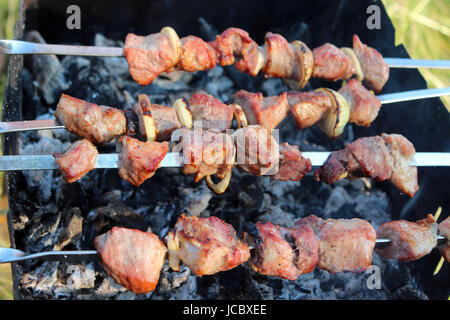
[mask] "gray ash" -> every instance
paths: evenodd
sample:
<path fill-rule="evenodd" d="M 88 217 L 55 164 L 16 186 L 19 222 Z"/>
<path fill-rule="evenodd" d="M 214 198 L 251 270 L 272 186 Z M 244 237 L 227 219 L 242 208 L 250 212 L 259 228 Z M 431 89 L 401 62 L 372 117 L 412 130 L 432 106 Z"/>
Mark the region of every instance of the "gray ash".
<path fill-rule="evenodd" d="M 398 216 L 397 208 L 405 208 L 405 215 L 409 212 L 407 198 L 394 195 L 390 185 L 359 180 L 339 182 L 331 186 L 315 182 L 310 172 L 299 182 L 272 181 L 267 177 L 256 177 L 234 169 L 230 186 L 224 195 L 216 195 L 210 192 L 203 181 L 197 184 L 193 182 L 193 177 L 182 175 L 180 169 L 160 168 L 152 178 L 137 188 L 121 180 L 116 170 L 96 169 L 74 184 L 65 183 L 57 171 L 32 171 L 17 174 L 17 201 L 11 203 L 14 236 L 17 248 L 27 251 L 93 249 L 93 238 L 115 226 L 120 226 L 150 231 L 163 238 L 182 212 L 205 217 L 214 215 L 233 225 L 239 233 L 248 221 L 266 220 L 289 227 L 299 218 L 312 214 L 325 218 L 360 218 L 368 220 L 376 227 Z M 343 273 L 334 275 L 317 268 L 314 272 L 303 275 L 295 282 L 256 274 L 246 265 L 211 276 L 196 277 L 184 265 L 179 273 L 170 271 L 166 263 L 163 268 L 157 290 L 145 295 L 137 295 L 116 284 L 103 270 L 98 261 L 77 263 L 27 261 L 17 265 L 18 298 L 25 299 L 367 299 L 428 299 L 414 269 L 419 263 L 401 263 L 381 259 L 374 253 L 373 264 L 381 268 L 381 288 L 372 290 L 367 287 L 368 274 Z M 160 77 L 147 87 L 138 86 L 129 75 L 125 58 L 71 57 L 40 59 L 36 56 L 27 58 L 23 74 L 23 114 L 25 119 L 42 119 L 51 117 L 61 92 L 92 102 L 124 109 L 134 104 L 139 93 L 147 93 L 153 103 L 171 105 L 178 97 L 188 97 L 195 92 L 206 92 L 227 103 L 238 89 L 261 91 L 266 95 L 276 95 L 288 89 L 280 79 L 255 78 L 237 73 L 232 67 L 217 67 L 211 71 L 188 74 L 175 73 Z M 301 151 L 336 150 L 360 136 L 352 125 L 348 125 L 342 137 L 332 142 L 314 127 L 300 132 L 287 117 L 280 127 L 280 141 L 298 145 Z M 50 154 L 63 151 L 77 137 L 63 130 L 22 133 L 21 154 Z M 310 29 L 306 23 L 298 23 L 292 28 L 273 30 L 297 39 L 312 39 Z M 95 38 L 96 45 L 119 46 L 123 44 L 108 39 L 98 33 Z M 42 79 L 42 68 L 50 68 L 55 79 Z M 100 147 L 100 152 L 114 152 L 114 144 Z M 211 27 L 203 22 L 204 37 L 211 34 Z M 309 84 L 304 90 L 313 89 Z"/>

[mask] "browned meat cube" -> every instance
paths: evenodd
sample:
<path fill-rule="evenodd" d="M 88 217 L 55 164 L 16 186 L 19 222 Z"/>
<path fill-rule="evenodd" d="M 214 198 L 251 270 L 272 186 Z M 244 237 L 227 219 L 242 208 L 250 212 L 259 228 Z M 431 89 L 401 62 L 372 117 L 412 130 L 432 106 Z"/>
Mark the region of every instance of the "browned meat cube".
<path fill-rule="evenodd" d="M 216 65 L 216 52 L 214 48 L 210 44 L 195 36 L 188 36 L 180 39 L 181 45 L 181 55 L 179 60 L 177 66 L 181 69 L 188 72 L 192 72 L 213 69 Z"/>
<path fill-rule="evenodd" d="M 195 174 L 194 181 L 198 183 L 204 176 L 216 175 L 221 179 L 230 173 L 235 163 L 235 149 L 231 135 L 224 134 L 213 130 L 204 130 L 198 128 L 193 130 L 184 129 L 180 129 L 177 133 L 181 140 L 177 145 L 174 150 L 183 152 L 183 161 L 184 165 L 182 170 L 184 174 Z"/>
<path fill-rule="evenodd" d="M 138 294 L 147 293 L 154 290 L 158 282 L 161 270 L 165 260 L 166 248 L 162 242 L 155 234 L 132 229 L 113 227 L 110 231 L 95 238 L 95 246 L 102 263 L 108 275 L 112 277 L 115 281 L 128 289 Z"/>
<path fill-rule="evenodd" d="M 332 273 L 336 273 L 345 271 L 358 272 L 363 272 L 371 265 L 372 257 L 372 253 L 376 243 L 376 231 L 367 221 L 360 219 L 328 219 L 324 221 L 314 216 L 311 216 L 298 221 L 294 226 L 310 226 L 316 233 L 319 239 L 319 256 L 318 267 Z"/>
<path fill-rule="evenodd" d="M 387 247 L 380 249 L 376 249 L 376 252 L 384 258 L 401 260 L 402 261 L 411 261 L 416 260 L 430 253 L 432 249 L 437 246 L 437 234 L 438 226 L 435 222 L 433 216 L 429 214 L 426 218 L 415 222 L 411 222 L 403 220 L 392 221 L 382 224 L 377 232 L 377 237 L 390 239 L 392 242 Z"/>
<path fill-rule="evenodd" d="M 313 231 L 310 227 L 304 226 L 294 229 L 283 227 L 267 222 L 257 222 L 255 225 L 257 234 L 252 234 L 246 231 L 243 236 L 245 241 L 254 248 L 251 252 L 252 255 L 249 263 L 252 269 L 257 272 L 266 275 L 279 277 L 290 280 L 296 280 L 300 274 L 307 273 L 313 271 L 318 261 L 318 240 Z"/>
<path fill-rule="evenodd" d="M 325 164 L 315 171 L 315 176 L 317 181 L 321 180 L 329 184 L 336 182 L 338 180 L 346 177 L 351 178 L 363 177 L 365 176 L 375 180 L 382 181 L 391 178 L 394 164 L 394 161 L 390 151 L 381 137 L 377 136 L 360 138 L 351 143 L 346 145 L 345 149 L 332 152 L 325 163 Z"/>
<path fill-rule="evenodd" d="M 443 221 L 439 224 L 438 228 L 439 234 L 447 238 L 447 240 L 445 244 L 439 245 L 439 249 L 443 257 L 445 258 L 447 262 L 450 262 L 450 216 Z"/>
<path fill-rule="evenodd" d="M 138 36 L 132 33 L 128 34 L 125 41 L 124 52 L 126 58 L 129 65 L 129 70 L 132 77 L 135 81 L 141 85 L 147 85 L 151 82 L 163 72 L 175 66 L 179 59 L 181 51 L 181 46 L 180 41 L 175 31 L 169 27 L 164 27 L 161 32 L 145 36 Z"/>
<path fill-rule="evenodd" d="M 360 126 L 364 126 L 369 127 L 371 123 L 375 120 L 381 107 L 381 101 L 368 90 L 362 86 L 360 82 L 352 78 L 346 85 L 342 87 L 339 91 L 346 99 L 350 105 L 350 115 L 349 122 L 354 123 Z"/>
<path fill-rule="evenodd" d="M 246 116 L 249 125 L 259 125 L 265 128 L 269 131 L 277 127 L 280 122 L 285 118 L 289 108 L 286 91 L 279 96 L 263 97 L 262 93 L 251 93 L 244 90 L 239 90 L 233 97 L 233 101 L 237 104 L 241 106 Z"/>
<path fill-rule="evenodd" d="M 215 48 L 217 56 L 218 63 L 222 66 L 230 65 L 234 64 L 236 69 L 242 72 L 247 73 L 255 77 L 264 65 L 265 61 L 262 51 L 258 46 L 257 43 L 252 40 L 247 32 L 238 28 L 228 28 L 221 34 L 216 36 L 216 40 L 209 43 Z"/>
<path fill-rule="evenodd" d="M 297 181 L 304 177 L 303 176 L 311 170 L 312 166 L 311 161 L 303 157 L 300 152 L 298 146 L 294 145 L 292 146 L 287 143 L 280 144 L 280 158 L 279 169 L 276 174 L 271 176 L 271 179 L 275 180 L 279 180 L 286 181 L 288 180 Z"/>
<path fill-rule="evenodd" d="M 145 94 L 140 94 L 138 97 L 139 103 L 134 106 L 134 109 L 139 121 L 139 131 L 144 138 L 149 141 L 170 141 L 172 132 L 181 127 L 175 109 L 171 107 L 151 103 L 149 97 Z"/>
<path fill-rule="evenodd" d="M 224 131 L 230 128 L 232 123 L 233 118 L 234 106 L 225 104 L 211 96 L 206 94 L 196 93 L 189 98 L 189 108 L 191 112 L 193 121 L 201 121 L 201 127 L 204 129 L 214 129 L 220 131 Z"/>
<path fill-rule="evenodd" d="M 316 235 L 320 235 L 320 229 L 325 221 L 321 218 L 314 215 L 309 215 L 299 220 L 294 224 L 294 228 L 298 228 L 305 225 L 311 227 Z"/>
<path fill-rule="evenodd" d="M 335 81 L 341 79 L 350 79 L 355 72 L 355 67 L 351 59 L 341 50 L 332 44 L 327 43 L 313 50 L 314 64 L 313 77 L 316 77 L 331 81 Z"/>
<path fill-rule="evenodd" d="M 56 109 L 55 116 L 65 126 L 67 130 L 89 140 L 93 143 L 104 143 L 109 141 L 115 137 L 121 135 L 126 132 L 126 119 L 122 110 L 106 106 L 101 106 L 91 103 L 63 94 L 62 94 Z"/>
<path fill-rule="evenodd" d="M 166 142 L 159 143 L 159 142 L 144 142 L 126 136 L 121 139 L 121 151 L 119 155 L 119 174 L 121 178 L 133 185 L 138 186 L 142 184 L 146 180 L 152 177 L 156 171 L 159 165 L 166 155 L 168 148 L 168 143 Z"/>
<path fill-rule="evenodd" d="M 279 145 L 269 131 L 262 127 L 257 125 L 250 125 L 250 126 L 238 129 L 234 134 L 234 138 L 236 149 L 236 153 L 237 165 L 243 170 L 256 175 L 272 175 L 277 173 L 279 168 Z"/>
<path fill-rule="evenodd" d="M 353 37 L 353 50 L 358 60 L 362 70 L 364 78 L 363 82 L 368 88 L 373 90 L 377 93 L 380 92 L 387 81 L 389 76 L 389 66 L 385 62 L 382 56 L 378 51 L 373 48 L 369 47 L 361 42 L 358 36 L 355 34 Z"/>
<path fill-rule="evenodd" d="M 67 182 L 72 183 L 80 179 L 90 171 L 94 169 L 96 164 L 98 153 L 97 149 L 92 143 L 85 139 L 83 139 L 72 144 L 68 150 L 63 153 L 54 153 L 55 160 L 63 177 Z"/>
<path fill-rule="evenodd" d="M 247 245 L 239 240 L 233 227 L 220 219 L 214 216 L 207 218 L 198 218 L 194 216 L 188 217 L 182 214 L 179 218 L 173 230 L 169 233 L 168 238 L 173 239 L 168 243 L 169 249 L 169 260 L 179 259 L 190 268 L 193 273 L 199 276 L 214 274 L 223 271 L 229 270 L 241 264 L 249 259 L 250 255 L 250 251 Z"/>
<path fill-rule="evenodd" d="M 288 93 L 288 102 L 291 116 L 293 117 L 298 128 L 303 129 L 307 128 L 315 124 L 334 106 L 330 99 L 329 95 L 322 91 L 304 92 L 298 92 L 292 91 Z"/>
<path fill-rule="evenodd" d="M 414 161 L 415 149 L 412 143 L 403 136 L 398 134 L 382 134 L 382 137 L 390 150 L 394 161 L 393 171 L 390 179 L 392 183 L 404 193 L 412 197 L 413 197 L 419 188 L 418 183 L 418 176 L 417 167 L 410 164 Z"/>

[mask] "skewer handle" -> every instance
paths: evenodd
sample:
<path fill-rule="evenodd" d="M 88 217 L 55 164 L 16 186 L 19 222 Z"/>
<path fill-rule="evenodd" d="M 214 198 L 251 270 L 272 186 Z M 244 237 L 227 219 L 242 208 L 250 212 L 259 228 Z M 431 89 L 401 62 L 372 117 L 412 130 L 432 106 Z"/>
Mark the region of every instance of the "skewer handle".
<path fill-rule="evenodd" d="M 449 69 L 450 67 L 450 60 L 428 60 L 420 59 L 400 58 L 383 58 L 390 68 L 428 68 Z"/>
<path fill-rule="evenodd" d="M 86 46 L 64 45 L 42 44 L 24 41 L 14 40 L 0 40 L 0 54 L 42 54 L 65 55 L 88 56 L 122 57 L 124 54 L 123 48 L 115 47 Z"/>

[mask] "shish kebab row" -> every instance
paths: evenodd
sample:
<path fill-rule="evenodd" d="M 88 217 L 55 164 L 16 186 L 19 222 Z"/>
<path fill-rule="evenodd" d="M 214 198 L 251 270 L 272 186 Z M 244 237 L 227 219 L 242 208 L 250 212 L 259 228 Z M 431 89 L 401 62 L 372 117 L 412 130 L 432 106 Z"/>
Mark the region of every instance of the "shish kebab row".
<path fill-rule="evenodd" d="M 253 93 L 242 90 L 238 91 L 233 97 L 233 104 L 226 104 L 209 95 L 198 93 L 192 95 L 189 99 L 179 99 L 173 103 L 173 107 L 159 105 L 153 103 L 144 95 L 139 95 L 139 103 L 134 106 L 134 112 L 124 112 L 113 107 L 100 106 L 79 100 L 66 95 L 61 96 L 55 116 L 69 130 L 97 144 L 107 142 L 113 138 L 126 132 L 130 133 L 136 126 L 135 122 L 139 122 L 138 129 L 144 139 L 162 141 L 168 140 L 172 132 L 182 126 L 192 128 L 194 121 L 202 121 L 203 129 L 214 129 L 223 131 L 231 127 L 234 116 L 238 122 L 238 126 L 253 125 L 260 125 L 270 131 L 278 126 L 281 121 L 290 113 L 299 129 L 304 129 L 312 126 L 317 123 L 319 128 L 329 137 L 336 138 L 340 136 L 348 122 L 354 123 L 361 126 L 369 126 L 376 118 L 381 107 L 381 101 L 355 80 L 351 80 L 337 92 L 323 87 L 310 92 L 299 92 L 295 91 L 285 92 L 277 96 L 264 97 L 261 93 Z M 74 120 L 75 112 L 80 120 Z"/>
<path fill-rule="evenodd" d="M 217 65 L 225 66 L 233 65 L 238 71 L 256 76 L 261 70 L 265 77 L 272 77 L 281 78 L 293 89 L 303 88 L 312 76 L 332 81 L 341 80 L 348 80 L 354 76 L 360 81 L 364 81 L 365 85 L 376 92 L 381 91 L 389 76 L 389 68 L 382 56 L 378 51 L 362 43 L 357 35 L 353 35 L 353 48 L 338 48 L 328 42 L 312 51 L 302 42 L 297 40 L 290 43 L 282 36 L 268 31 L 265 36 L 265 44 L 261 47 L 252 39 L 246 31 L 238 28 L 228 28 L 213 41 L 207 42 L 196 36 L 187 36 L 180 39 L 174 29 L 170 27 L 163 27 L 160 32 L 146 36 L 138 36 L 131 33 L 126 36 L 124 51 L 132 78 L 141 85 L 147 85 L 162 73 L 177 70 L 192 72 L 212 69 Z"/>
<path fill-rule="evenodd" d="M 350 219 L 322 219 L 312 214 L 297 221 L 292 228 L 285 227 L 266 222 L 247 223 L 242 234 L 242 240 L 237 237 L 235 229 L 217 217 L 199 218 L 182 214 L 173 228 L 165 238 L 165 243 L 154 234 L 133 229 L 114 227 L 108 232 L 96 237 L 95 246 L 106 272 L 117 282 L 135 293 L 148 293 L 156 288 L 167 251 L 169 265 L 172 270 L 180 271 L 180 259 L 197 276 L 210 275 L 231 269 L 247 261 L 252 269 L 260 274 L 295 280 L 302 274 L 312 272 L 316 266 L 332 273 L 348 271 L 353 272 L 362 272 L 371 266 L 373 249 L 384 258 L 406 261 L 416 260 L 428 254 L 437 246 L 446 260 L 450 260 L 450 216 L 438 225 L 432 215 L 416 222 L 401 220 L 388 222 L 380 226 L 377 232 L 368 221 L 356 218 Z M 388 246 L 376 247 L 378 237 L 390 240 Z"/>
<path fill-rule="evenodd" d="M 174 149 L 183 153 L 183 174 L 194 174 L 196 183 L 205 176 L 209 187 L 218 194 L 223 193 L 229 185 L 232 170 L 234 166 L 256 175 L 269 175 L 276 180 L 300 180 L 311 168 L 311 160 L 303 158 L 297 146 L 292 146 L 286 143 L 279 145 L 269 130 L 259 125 L 248 125 L 245 115 L 237 105 L 226 105 L 208 95 L 194 94 L 188 102 L 182 99 L 175 102 L 175 108 L 151 104 L 147 95 L 141 95 L 133 111 L 124 112 L 118 109 L 93 104 L 62 94 L 55 113 L 56 118 L 65 125 L 66 129 L 87 139 L 82 140 L 74 144 L 64 153 L 55 155 L 56 161 L 65 179 L 69 182 L 74 182 L 95 168 L 98 151 L 91 142 L 106 142 L 117 136 L 126 133 L 120 140 L 119 174 L 123 179 L 136 186 L 141 184 L 153 175 L 169 150 L 168 140 L 175 134 L 178 138 Z M 366 176 L 379 181 L 390 180 L 403 192 L 412 197 L 418 189 L 417 176 L 417 167 L 411 165 L 415 152 L 414 146 L 404 136 L 393 134 L 373 137 L 361 138 L 348 145 L 344 150 L 333 152 L 323 166 L 315 172 L 315 178 L 331 184 L 342 178 L 353 178 Z M 221 133 L 231 126 L 234 114 L 238 120 L 239 129 L 232 134 Z M 192 118 L 202 121 L 202 127 L 192 129 Z M 211 175 L 223 180 L 214 184 Z M 134 137 L 143 136 L 148 141 L 144 142 Z M 243 95 L 260 96 L 242 92 Z M 137 117 L 136 122 L 130 119 Z"/>

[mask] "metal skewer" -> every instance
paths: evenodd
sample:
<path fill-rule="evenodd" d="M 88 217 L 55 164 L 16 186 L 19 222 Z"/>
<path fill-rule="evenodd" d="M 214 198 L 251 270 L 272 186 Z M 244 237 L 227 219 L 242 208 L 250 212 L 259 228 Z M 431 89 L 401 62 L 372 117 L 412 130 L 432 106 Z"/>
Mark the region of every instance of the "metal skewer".
<path fill-rule="evenodd" d="M 54 170 L 59 168 L 52 155 L 9 155 L 5 156 L 0 156 L 0 171 L 13 171 L 36 170 Z M 409 165 L 414 166 L 450 166 L 450 153 L 430 152 L 420 152 L 415 154 L 414 161 Z M 119 164 L 118 153 L 114 153 L 112 154 L 99 154 L 97 158 L 96 169 L 105 168 L 118 168 Z M 183 160 L 181 154 L 173 152 L 169 152 L 161 162 L 159 167 L 179 167 L 183 166 Z M 310 159 L 313 166 L 321 166 L 326 160 L 330 154 L 330 152 L 302 152 L 303 157 Z"/>
<path fill-rule="evenodd" d="M 381 104 L 385 104 L 406 101 L 429 98 L 450 95 L 450 86 L 445 88 L 412 90 L 396 93 L 378 95 L 377 97 L 381 102 Z M 5 133 L 36 130 L 48 130 L 63 129 L 66 127 L 60 124 L 54 119 L 50 119 L 48 120 L 31 120 L 27 121 L 5 122 L 0 122 L 0 134 Z"/>
<path fill-rule="evenodd" d="M 42 44 L 17 40 L 0 40 L 0 54 L 44 54 L 65 55 L 88 56 L 124 57 L 124 52 L 123 48 L 119 47 L 81 46 L 75 45 L 64 45 Z M 450 61 L 446 60 L 427 60 L 404 58 L 383 58 L 389 67 L 394 68 L 431 68 L 450 69 Z"/>
<path fill-rule="evenodd" d="M 89 261 L 94 260 L 98 258 L 96 250 L 65 251 L 46 251 L 37 253 L 33 253 L 29 254 L 23 251 L 17 249 L 0 247 L 0 263 L 11 263 L 23 261 L 33 259 L 48 261 L 61 261 L 68 262 Z M 383 248 L 387 246 L 391 243 L 390 239 L 381 238 L 376 240 L 375 248 L 379 249 Z M 442 242 L 447 240 L 443 235 L 437 235 L 438 242 Z"/>

